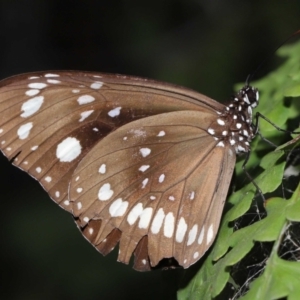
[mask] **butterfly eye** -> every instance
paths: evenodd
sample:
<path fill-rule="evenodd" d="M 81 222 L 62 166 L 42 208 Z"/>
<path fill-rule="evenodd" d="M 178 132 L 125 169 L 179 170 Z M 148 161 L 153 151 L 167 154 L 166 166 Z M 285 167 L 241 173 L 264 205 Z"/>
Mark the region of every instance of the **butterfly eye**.
<path fill-rule="evenodd" d="M 227 106 L 194 91 L 164 83 L 124 76 L 67 71 L 54 73 L 46 72 L 20 75 L 2 81 L 0 85 L 0 146 L 3 153 L 17 166 L 36 178 L 55 202 L 74 216 L 75 221 L 84 236 L 99 252 L 106 255 L 119 243 L 119 261 L 126 263 L 134 256 L 134 268 L 141 271 L 149 270 L 164 261 L 168 261 L 168 266 L 181 266 L 186 268 L 198 261 L 213 243 L 219 226 L 222 210 L 234 168 L 237 153 L 248 152 L 254 135 L 252 123 L 252 108 L 258 104 L 258 91 L 248 86 L 239 91 Z"/>

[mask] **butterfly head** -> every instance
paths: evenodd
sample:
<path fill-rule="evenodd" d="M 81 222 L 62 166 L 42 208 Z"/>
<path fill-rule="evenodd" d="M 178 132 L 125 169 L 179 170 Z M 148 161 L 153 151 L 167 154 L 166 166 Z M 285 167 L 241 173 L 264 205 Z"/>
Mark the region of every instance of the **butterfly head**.
<path fill-rule="evenodd" d="M 248 85 L 245 85 L 238 93 L 238 98 L 239 98 L 247 105 L 252 107 L 253 108 L 257 107 L 259 100 L 259 94 L 258 89 Z"/>

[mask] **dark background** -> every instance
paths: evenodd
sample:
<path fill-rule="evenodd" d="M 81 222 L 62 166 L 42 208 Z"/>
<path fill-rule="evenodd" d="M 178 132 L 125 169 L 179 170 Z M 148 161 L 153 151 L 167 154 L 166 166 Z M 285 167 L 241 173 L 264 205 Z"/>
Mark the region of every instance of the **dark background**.
<path fill-rule="evenodd" d="M 245 80 L 247 75 L 282 41 L 300 27 L 300 0 L 293 0 L 276 2 L 271 0 L 214 0 L 201 1 L 197 0 L 107 1 L 31 0 L 1 0 L 0 5 L 0 79 L 23 72 L 52 69 L 75 69 L 136 75 L 174 83 L 193 88 L 221 101 L 228 99 L 232 92 L 234 84 Z M 116 262 L 116 252 L 104 258 L 87 243 L 76 228 L 71 217 L 52 202 L 37 182 L 13 166 L 1 154 L 0 159 L 1 242 L 0 247 L 1 270 L 0 299 L 161 299 L 174 298 L 173 290 L 178 279 L 173 272 L 163 272 L 139 273 L 124 265 Z M 272 56 L 258 73 L 258 78 L 272 69 L 279 60 Z"/>

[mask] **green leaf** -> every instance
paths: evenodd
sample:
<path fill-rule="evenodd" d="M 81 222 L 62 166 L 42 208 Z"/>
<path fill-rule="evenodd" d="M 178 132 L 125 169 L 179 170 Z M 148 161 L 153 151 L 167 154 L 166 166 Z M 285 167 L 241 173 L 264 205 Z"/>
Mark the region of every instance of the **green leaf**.
<path fill-rule="evenodd" d="M 178 299 L 211 299 L 219 295 L 223 300 L 231 297 L 224 288 L 229 284 L 238 291 L 239 287 L 232 276 L 231 271 L 233 267 L 237 267 L 253 247 L 257 243 L 271 242 L 273 245 L 264 265 L 264 270 L 258 278 L 253 278 L 249 290 L 241 299 L 277 299 L 281 298 L 298 299 L 300 294 L 299 280 L 300 276 L 300 264 L 295 261 L 286 261 L 278 256 L 278 250 L 282 242 L 282 238 L 291 222 L 300 222 L 300 184 L 289 200 L 284 199 L 280 187 L 282 183 L 286 161 L 286 150 L 296 147 L 299 138 L 286 143 L 291 135 L 279 131 L 265 120 L 260 120 L 260 132 L 264 138 L 269 139 L 277 145 L 284 144 L 275 150 L 258 137 L 251 144 L 252 152 L 246 168 L 263 193 L 271 193 L 275 194 L 264 203 L 267 215 L 253 224 L 253 218 L 249 218 L 251 222 L 238 229 L 234 224 L 237 219 L 247 215 L 249 209 L 253 209 L 251 205 L 263 202 L 252 181 L 243 187 L 243 182 L 249 182 L 241 168 L 243 161 L 237 162 L 237 178 L 235 186 L 237 190 L 229 198 L 216 240 L 197 273 L 188 284 L 178 292 Z M 288 121 L 299 115 L 299 100 L 295 98 L 286 102 L 284 97 L 296 97 L 300 96 L 300 43 L 280 48 L 278 54 L 286 59 L 279 68 L 264 78 L 252 84 L 260 90 L 261 98 L 258 110 L 279 127 L 293 131 L 295 128 L 288 128 Z"/>

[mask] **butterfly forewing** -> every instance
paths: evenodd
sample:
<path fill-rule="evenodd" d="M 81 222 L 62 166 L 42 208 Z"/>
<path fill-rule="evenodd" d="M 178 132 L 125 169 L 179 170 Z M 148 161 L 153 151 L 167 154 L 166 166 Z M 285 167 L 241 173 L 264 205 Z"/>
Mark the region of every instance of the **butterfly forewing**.
<path fill-rule="evenodd" d="M 14 161 L 15 165 L 26 171 L 39 181 L 54 201 L 66 209 L 72 211 L 68 198 L 68 186 L 72 175 L 78 163 L 98 141 L 115 129 L 131 121 L 164 112 L 180 110 L 202 110 L 197 101 L 198 94 L 187 90 L 190 96 L 185 95 L 180 88 L 132 77 L 78 72 L 41 72 L 37 73 L 20 75 L 2 81 L 0 85 L 0 138 L 1 150 L 10 159 L 18 155 Z M 210 101 L 217 107 L 221 105 L 204 96 L 203 101 L 204 105 Z"/>

